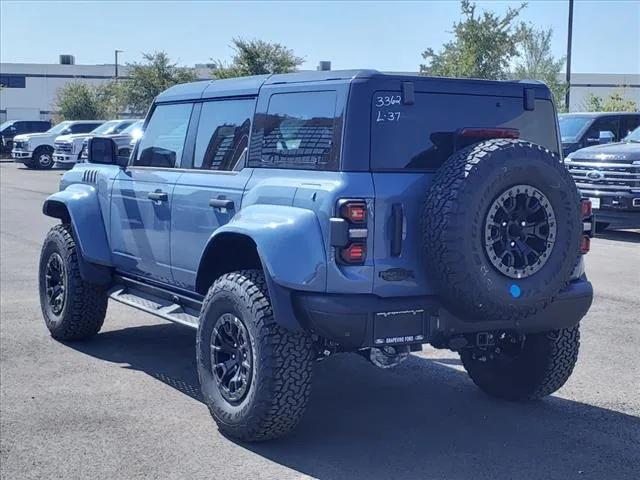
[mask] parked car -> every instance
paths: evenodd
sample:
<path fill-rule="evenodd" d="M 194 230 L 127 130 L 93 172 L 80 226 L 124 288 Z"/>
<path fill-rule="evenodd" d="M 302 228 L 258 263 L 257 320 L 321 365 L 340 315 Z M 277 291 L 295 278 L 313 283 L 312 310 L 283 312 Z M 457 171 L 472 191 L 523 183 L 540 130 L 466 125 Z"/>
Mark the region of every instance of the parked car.
<path fill-rule="evenodd" d="M 136 122 L 136 119 L 124 119 L 122 120 L 112 120 L 103 123 L 94 129 L 87 133 L 68 134 L 62 135 L 56 138 L 54 144 L 54 160 L 57 165 L 65 168 L 69 168 L 75 164 L 80 158 L 84 141 L 92 136 L 101 135 L 119 134 Z"/>
<path fill-rule="evenodd" d="M 585 148 L 572 153 L 565 159 L 565 164 L 573 176 L 575 181 L 583 196 L 590 197 L 599 229 L 614 228 L 640 228 L 640 126 L 619 142 L 605 145 L 601 145 Z"/>
<path fill-rule="evenodd" d="M 143 130 L 144 120 L 132 119 L 133 123 L 120 132 L 106 135 L 99 135 L 111 138 L 116 144 L 118 156 L 129 157 L 135 143 L 142 135 Z M 80 156 L 80 161 L 84 162 L 87 161 L 87 156 L 88 137 L 83 140 Z"/>
<path fill-rule="evenodd" d="M 564 157 L 571 153 L 582 148 L 619 141 L 640 125 L 640 112 L 635 113 L 623 112 L 590 112 L 582 113 L 559 114 L 559 122 Z"/>
<path fill-rule="evenodd" d="M 19 120 L 12 120 L 4 122 L 0 126 L 0 153 L 10 153 L 13 147 L 13 140 L 16 135 L 43 132 L 51 128 L 51 121 Z"/>
<path fill-rule="evenodd" d="M 14 139 L 14 145 L 12 151 L 12 158 L 16 162 L 25 164 L 28 168 L 51 169 L 54 164 L 53 156 L 54 150 L 54 141 L 58 136 L 69 134 L 87 133 L 104 123 L 103 121 L 86 121 L 63 121 L 45 132 L 22 135 L 17 135 Z"/>
<path fill-rule="evenodd" d="M 127 162 L 120 160 L 114 140 L 95 136 L 88 141 L 89 161 L 63 174 L 59 192 L 47 197 L 43 213 L 61 220 L 44 239 L 39 270 L 40 299 L 45 322 L 55 340 L 81 340 L 96 334 L 102 327 L 109 298 L 196 330 L 196 361 L 203 398 L 223 433 L 247 441 L 271 439 L 287 433 L 299 422 L 311 391 L 312 362 L 338 352 L 357 352 L 380 368 L 394 367 L 426 343 L 458 352 L 471 379 L 487 393 L 510 400 L 536 399 L 553 393 L 569 378 L 578 357 L 580 321 L 592 304 L 592 287 L 584 275 L 583 254 L 588 252 L 590 212 L 562 161 L 555 110 L 549 89 L 540 83 L 484 81 L 387 74 L 368 70 L 291 73 L 181 84 L 157 96 L 145 122 L 145 131 Z"/>

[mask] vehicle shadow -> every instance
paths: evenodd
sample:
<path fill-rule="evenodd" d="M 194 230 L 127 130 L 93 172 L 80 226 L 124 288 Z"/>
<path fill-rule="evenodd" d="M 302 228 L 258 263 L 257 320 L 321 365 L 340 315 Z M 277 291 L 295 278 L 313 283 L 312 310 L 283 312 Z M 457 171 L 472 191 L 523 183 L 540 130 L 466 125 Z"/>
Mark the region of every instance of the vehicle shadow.
<path fill-rule="evenodd" d="M 633 243 L 640 243 L 640 230 L 608 230 L 603 231 L 596 234 L 596 238 L 601 238 L 611 240 Z"/>
<path fill-rule="evenodd" d="M 472 479 L 610 479 L 639 479 L 640 418 L 554 396 L 540 402 L 517 404 L 491 399 L 480 392 L 462 371 L 455 355 L 442 360 L 413 356 L 394 370 L 380 370 L 358 356 L 345 354 L 332 357 L 315 365 L 312 397 L 305 417 L 294 433 L 282 439 L 260 444 L 239 444 L 244 448 L 305 475 L 321 479 L 399 478 Z M 69 346 L 88 355 L 144 372 L 201 402 L 194 360 L 194 331 L 170 324 L 157 324 L 101 333 L 94 341 Z"/>

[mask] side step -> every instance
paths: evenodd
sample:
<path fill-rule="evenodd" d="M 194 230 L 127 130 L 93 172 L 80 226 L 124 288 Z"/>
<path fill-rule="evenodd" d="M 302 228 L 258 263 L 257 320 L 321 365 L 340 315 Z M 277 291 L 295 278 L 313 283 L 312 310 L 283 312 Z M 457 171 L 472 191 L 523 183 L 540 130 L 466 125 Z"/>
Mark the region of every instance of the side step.
<path fill-rule="evenodd" d="M 173 322 L 197 329 L 199 324 L 199 313 L 201 304 L 196 300 L 175 294 L 169 291 L 128 278 L 120 277 L 117 286 L 111 289 L 109 295 L 111 299 Z"/>

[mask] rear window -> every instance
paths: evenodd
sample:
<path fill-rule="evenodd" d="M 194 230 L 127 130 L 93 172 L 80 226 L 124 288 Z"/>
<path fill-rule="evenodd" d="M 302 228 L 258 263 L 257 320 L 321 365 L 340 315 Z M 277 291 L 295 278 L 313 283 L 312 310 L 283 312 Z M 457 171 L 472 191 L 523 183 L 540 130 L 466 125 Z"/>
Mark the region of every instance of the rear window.
<path fill-rule="evenodd" d="M 534 111 L 524 111 L 522 98 L 430 93 L 415 93 L 415 104 L 408 105 L 402 104 L 400 94 L 396 92 L 377 92 L 372 98 L 372 132 L 371 169 L 376 170 L 436 170 L 454 151 L 457 133 L 463 128 L 494 128 L 498 127 L 518 129 L 520 138 L 543 146 L 558 154 L 558 142 L 554 109 L 550 100 L 536 100 Z"/>

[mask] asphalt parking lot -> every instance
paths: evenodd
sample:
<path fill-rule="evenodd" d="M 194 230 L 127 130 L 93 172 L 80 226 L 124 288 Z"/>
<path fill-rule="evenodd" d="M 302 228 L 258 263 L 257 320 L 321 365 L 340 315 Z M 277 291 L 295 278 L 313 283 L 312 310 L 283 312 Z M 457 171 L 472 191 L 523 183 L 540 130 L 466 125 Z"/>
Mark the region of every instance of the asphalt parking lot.
<path fill-rule="evenodd" d="M 639 479 L 640 470 L 640 232 L 614 232 L 594 240 L 586 265 L 596 291 L 595 303 L 582 325 L 582 349 L 574 375 L 558 393 L 544 401 L 522 405 L 487 398 L 469 381 L 454 353 L 428 349 L 392 371 L 380 370 L 351 355 L 338 355 L 316 365 L 312 400 L 301 426 L 288 438 L 265 444 L 243 445 L 221 436 L 200 398 L 194 360 L 194 332 L 111 302 L 103 332 L 90 342 L 62 344 L 50 338 L 42 320 L 37 295 L 37 265 L 42 239 L 55 221 L 41 215 L 42 200 L 57 189 L 60 171 L 30 171 L 9 162 L 0 163 L 0 301 L 0 472 L 2 479 L 133 479 L 146 478 L 173 479 L 402 478 L 429 479 Z"/>

